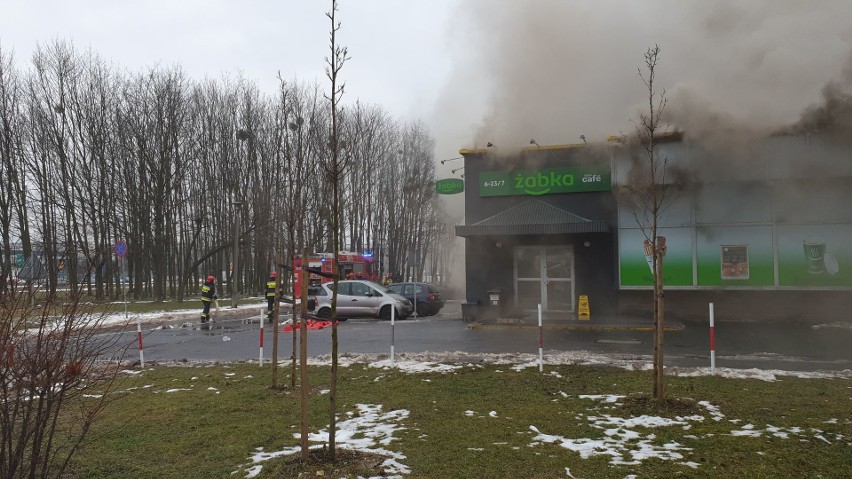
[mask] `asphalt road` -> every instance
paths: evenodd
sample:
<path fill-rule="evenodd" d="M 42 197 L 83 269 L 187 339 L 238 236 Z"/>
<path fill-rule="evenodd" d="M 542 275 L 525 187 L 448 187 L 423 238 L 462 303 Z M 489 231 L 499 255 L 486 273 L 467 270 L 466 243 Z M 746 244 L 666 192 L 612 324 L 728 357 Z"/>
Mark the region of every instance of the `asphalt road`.
<path fill-rule="evenodd" d="M 392 335 L 396 353 L 449 352 L 484 353 L 538 353 L 539 328 L 535 327 L 520 328 L 515 326 L 471 328 L 461 318 L 459 306 L 451 304 L 437 316 L 407 319 L 393 324 L 373 319 L 351 319 L 339 325 L 339 353 L 390 353 Z M 852 323 L 835 323 L 830 326 L 787 324 L 716 322 L 716 367 L 775 369 L 794 371 L 847 370 L 852 368 Z M 249 319 L 222 319 L 208 326 L 178 319 L 171 322 L 171 329 L 150 329 L 154 324 L 142 325 L 145 361 L 174 361 L 187 360 L 218 361 L 257 360 L 259 353 L 259 327 L 256 314 L 246 309 Z M 645 356 L 651 357 L 653 346 L 652 332 L 627 329 L 581 330 L 545 329 L 543 333 L 544 353 L 587 351 L 591 353 Z M 702 323 L 686 323 L 681 330 L 665 332 L 666 366 L 709 366 L 709 327 Z M 329 354 L 331 350 L 331 328 L 308 331 L 308 353 L 310 357 Z M 107 333 L 115 336 L 117 346 L 126 347 L 126 351 L 115 350 L 113 357 L 138 358 L 135 327 L 118 332 Z M 279 358 L 286 361 L 290 356 L 293 333 L 281 332 L 279 336 Z M 267 324 L 264 333 L 264 359 L 269 362 L 272 352 L 272 330 Z"/>

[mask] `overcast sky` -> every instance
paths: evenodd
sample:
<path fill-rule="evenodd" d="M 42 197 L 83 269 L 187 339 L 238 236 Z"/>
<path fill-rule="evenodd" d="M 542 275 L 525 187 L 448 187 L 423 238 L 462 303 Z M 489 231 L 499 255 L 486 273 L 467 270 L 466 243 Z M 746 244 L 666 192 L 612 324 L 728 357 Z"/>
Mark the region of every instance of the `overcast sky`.
<path fill-rule="evenodd" d="M 662 48 L 658 84 L 668 92 L 672 121 L 696 133 L 720 123 L 770 127 L 796 121 L 802 110 L 821 101 L 821 89 L 830 81 L 852 86 L 852 0 L 799 1 L 795 0 L 648 0 L 637 2 L 614 0 L 341 0 L 339 17 L 343 24 L 339 39 L 352 55 L 341 74 L 348 88 L 345 99 L 380 104 L 398 118 L 424 120 L 437 140 L 436 159 L 454 157 L 460 147 L 483 146 L 488 140 L 505 147 L 526 146 L 533 137 L 541 144 L 577 143 L 581 133 L 595 142 L 629 128 L 647 100 L 637 73 L 645 49 L 656 43 Z M 268 93 L 274 93 L 279 70 L 284 78 L 324 82 L 324 59 L 328 53 L 328 0 L 256 0 L 18 1 L 0 0 L 0 46 L 14 50 L 19 66 L 27 63 L 37 43 L 67 38 L 80 50 L 88 48 L 119 66 L 134 71 L 156 64 L 181 65 L 193 79 L 240 72 Z"/>

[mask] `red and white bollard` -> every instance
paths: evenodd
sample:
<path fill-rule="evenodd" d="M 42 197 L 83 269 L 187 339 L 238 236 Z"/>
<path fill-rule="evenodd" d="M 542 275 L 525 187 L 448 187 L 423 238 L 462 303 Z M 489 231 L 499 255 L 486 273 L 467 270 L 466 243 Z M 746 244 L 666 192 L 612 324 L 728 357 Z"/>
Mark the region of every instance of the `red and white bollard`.
<path fill-rule="evenodd" d="M 709 303 L 709 314 L 710 328 L 709 332 L 710 336 L 710 354 L 711 374 L 715 374 L 715 336 L 714 313 L 714 303 Z"/>
<path fill-rule="evenodd" d="M 542 315 L 542 308 L 541 304 L 538 304 L 538 315 L 539 337 L 539 366 L 540 372 L 543 372 L 543 338 Z"/>
<path fill-rule="evenodd" d="M 259 366 L 262 366 L 263 362 L 264 335 L 264 312 L 261 308 L 259 318 Z"/>
<path fill-rule="evenodd" d="M 391 365 L 395 365 L 395 307 L 391 304 L 391 346 L 390 351 Z"/>
<path fill-rule="evenodd" d="M 141 326 L 141 317 L 137 316 L 137 334 L 138 344 L 140 359 L 140 367 L 144 369 L 144 357 L 143 342 Z"/>

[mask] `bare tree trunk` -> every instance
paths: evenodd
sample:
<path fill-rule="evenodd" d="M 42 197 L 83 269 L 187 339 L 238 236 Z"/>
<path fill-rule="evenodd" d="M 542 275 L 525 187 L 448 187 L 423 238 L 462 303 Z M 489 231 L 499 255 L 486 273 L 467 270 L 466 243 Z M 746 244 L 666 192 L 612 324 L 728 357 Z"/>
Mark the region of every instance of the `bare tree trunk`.
<path fill-rule="evenodd" d="M 655 353 L 654 357 L 655 391 L 655 399 L 659 402 L 665 401 L 664 362 L 664 316 L 665 308 L 664 302 L 663 271 L 665 248 L 665 238 L 658 236 L 656 243 L 656 248 L 655 299 L 655 338 L 654 345 Z"/>
<path fill-rule="evenodd" d="M 300 336 L 300 386 L 301 436 L 300 440 L 301 444 L 301 457 L 302 461 L 307 461 L 309 457 L 307 412 L 308 410 L 308 392 L 309 386 L 308 382 L 307 363 L 307 300 L 308 290 L 307 281 L 305 281 L 306 270 L 306 266 L 303 261 L 301 289 Z M 303 247 L 302 254 L 302 258 L 307 258 L 308 250 Z"/>

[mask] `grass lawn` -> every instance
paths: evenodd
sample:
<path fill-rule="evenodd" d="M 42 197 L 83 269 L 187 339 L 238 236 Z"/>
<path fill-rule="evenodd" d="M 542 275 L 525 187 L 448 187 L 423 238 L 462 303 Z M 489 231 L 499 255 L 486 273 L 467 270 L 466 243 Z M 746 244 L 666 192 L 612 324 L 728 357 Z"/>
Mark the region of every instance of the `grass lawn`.
<path fill-rule="evenodd" d="M 652 405 L 642 398 L 651 390 L 651 372 L 574 365 L 547 366 L 542 374 L 535 368 L 513 369 L 511 365 L 459 365 L 453 370 L 417 372 L 358 363 L 339 368 L 338 411 L 338 444 L 355 444 L 362 456 L 341 453 L 337 466 L 315 461 L 303 466 L 294 447 L 299 445 L 299 391 L 290 388 L 289 369 L 279 369 L 279 390 L 270 389 L 271 366 L 243 363 L 211 366 L 155 366 L 124 378 L 106 414 L 94 426 L 87 445 L 73 461 L 73 476 L 89 478 L 169 478 L 296 477 L 303 471 L 306 477 L 354 478 L 386 475 L 413 478 L 550 478 L 709 477 L 741 478 L 814 477 L 852 477 L 852 381 L 845 379 L 804 379 L 781 377 L 775 382 L 717 377 L 667 377 L 668 404 L 663 408 Z M 309 431 L 313 434 L 327 429 L 329 366 L 310 367 Z"/>

